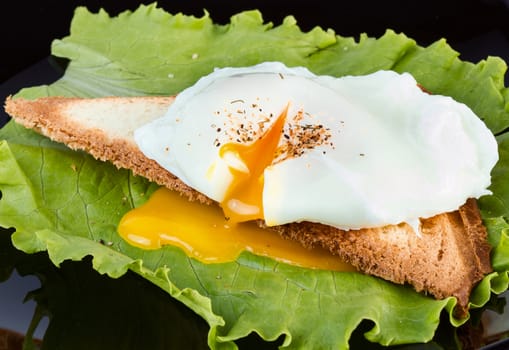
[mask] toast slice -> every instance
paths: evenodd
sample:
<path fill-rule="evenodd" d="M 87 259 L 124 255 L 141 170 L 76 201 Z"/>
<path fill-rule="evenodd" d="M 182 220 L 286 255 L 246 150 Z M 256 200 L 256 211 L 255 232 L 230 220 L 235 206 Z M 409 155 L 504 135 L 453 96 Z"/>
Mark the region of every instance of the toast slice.
<path fill-rule="evenodd" d="M 417 291 L 431 294 L 438 299 L 450 296 L 456 297 L 458 301 L 456 312 L 460 317 L 467 312 L 469 297 L 473 287 L 488 273 L 492 271 L 487 233 L 482 221 L 475 199 L 470 199 L 454 212 L 445 213 L 421 220 L 421 232 L 418 236 L 408 224 L 403 224 L 374 228 L 347 231 L 316 223 L 304 222 L 266 228 L 277 232 L 286 238 L 299 241 L 308 248 L 322 246 L 354 266 L 361 272 L 379 277 L 400 284 L 411 284 Z M 107 97 L 90 99 L 55 97 L 42 98 L 34 100 L 14 99 L 8 97 L 5 105 L 6 111 L 15 121 L 73 149 L 88 152 L 97 159 L 111 162 L 120 168 L 127 168 L 136 174 L 181 193 L 190 199 L 211 205 L 212 200 L 186 185 L 175 176 L 144 155 L 138 148 L 133 137 L 134 130 L 145 123 L 163 116 L 175 97 Z"/>

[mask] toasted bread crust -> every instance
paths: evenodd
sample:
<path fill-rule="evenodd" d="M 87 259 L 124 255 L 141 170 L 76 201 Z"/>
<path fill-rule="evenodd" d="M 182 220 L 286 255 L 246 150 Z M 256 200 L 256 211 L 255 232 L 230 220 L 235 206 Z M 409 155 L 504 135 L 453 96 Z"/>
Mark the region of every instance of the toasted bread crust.
<path fill-rule="evenodd" d="M 14 99 L 8 97 L 5 104 L 5 110 L 18 123 L 39 133 L 55 141 L 63 143 L 71 149 L 85 151 L 98 160 L 109 161 L 119 168 L 129 169 L 136 175 L 142 176 L 158 184 L 180 192 L 191 200 L 197 200 L 203 203 L 212 203 L 209 198 L 188 186 L 175 176 L 164 169 L 155 161 L 146 157 L 138 148 L 132 137 L 113 137 L 104 130 L 87 126 L 82 121 L 72 118 L 70 108 L 80 104 L 86 105 L 87 101 L 81 98 L 53 97 L 41 98 L 36 100 Z M 152 106 L 157 106 L 159 114 L 154 114 L 153 118 L 162 116 L 175 97 L 136 97 L 128 98 L 106 97 L 100 99 L 109 103 L 136 104 L 145 103 Z M 122 119 L 116 121 L 122 124 Z"/>
<path fill-rule="evenodd" d="M 486 241 L 487 233 L 481 219 L 476 200 L 470 198 L 459 210 L 425 219 L 421 219 L 421 234 L 416 234 L 411 226 L 405 223 L 370 229 L 352 230 L 343 230 L 315 223 L 295 223 L 270 228 L 289 239 L 297 240 L 309 248 L 320 246 L 339 256 L 345 261 L 356 267 L 359 271 L 401 284 L 410 284 L 418 291 L 429 293 L 438 299 L 454 295 L 458 300 L 457 315 L 465 315 L 470 295 L 473 286 L 492 270 L 490 259 L 490 246 Z"/>
<path fill-rule="evenodd" d="M 437 215 L 431 218 L 421 220 L 421 232 L 417 235 L 411 226 L 405 223 L 376 228 L 347 231 L 316 223 L 304 222 L 267 228 L 277 232 L 286 238 L 298 241 L 310 248 L 321 246 L 356 267 L 359 271 L 397 283 L 412 285 L 416 290 L 431 294 L 438 299 L 453 296 L 458 299 L 457 314 L 464 315 L 468 309 L 469 297 L 473 287 L 492 269 L 490 259 L 490 246 L 487 241 L 487 233 L 482 221 L 475 199 L 470 199 L 456 211 Z M 209 204 L 213 201 L 191 188 L 143 154 L 136 145 L 132 136 L 133 125 L 123 134 L 112 136 L 112 132 L 92 125 L 90 121 L 75 117 L 76 111 L 92 107 L 86 104 L 105 103 L 108 107 L 120 105 L 141 105 L 144 122 L 162 116 L 174 97 L 110 97 L 91 99 L 49 97 L 35 100 L 16 99 L 8 98 L 6 102 L 6 110 L 17 122 L 73 149 L 86 151 L 99 160 L 110 161 L 118 167 L 130 169 L 136 174 L 181 193 L 190 199 Z M 122 114 L 117 112 L 115 122 L 121 122 Z"/>

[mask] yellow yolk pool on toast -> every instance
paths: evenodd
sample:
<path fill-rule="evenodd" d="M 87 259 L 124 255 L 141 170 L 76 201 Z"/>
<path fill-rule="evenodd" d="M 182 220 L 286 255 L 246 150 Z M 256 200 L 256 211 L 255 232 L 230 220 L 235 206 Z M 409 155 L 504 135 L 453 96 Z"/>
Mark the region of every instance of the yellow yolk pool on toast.
<path fill-rule="evenodd" d="M 172 245 L 182 248 L 187 255 L 205 263 L 218 263 L 234 261 L 242 251 L 248 251 L 257 255 L 270 257 L 278 261 L 302 267 L 342 271 L 354 271 L 353 267 L 343 262 L 337 257 L 322 249 L 306 249 L 296 242 L 283 239 L 275 232 L 260 228 L 254 222 L 238 223 L 231 223 L 225 219 L 221 209 L 215 205 L 204 205 L 197 202 L 191 202 L 177 193 L 164 188 L 159 188 L 145 204 L 127 213 L 122 219 L 118 228 L 119 234 L 127 241 L 133 245 L 146 249 L 157 249 L 165 245 Z"/>

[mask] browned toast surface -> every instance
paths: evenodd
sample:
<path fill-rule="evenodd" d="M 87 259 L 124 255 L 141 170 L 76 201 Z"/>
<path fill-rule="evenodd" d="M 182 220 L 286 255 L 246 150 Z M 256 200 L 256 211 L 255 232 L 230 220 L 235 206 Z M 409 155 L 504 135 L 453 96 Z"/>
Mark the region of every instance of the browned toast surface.
<path fill-rule="evenodd" d="M 49 97 L 35 100 L 15 99 L 7 98 L 5 105 L 5 110 L 16 122 L 41 134 L 55 141 L 63 143 L 73 150 L 82 150 L 90 154 L 97 159 L 110 162 L 119 168 L 129 169 L 136 175 L 142 176 L 158 184 L 180 192 L 193 200 L 198 200 L 205 203 L 211 203 L 210 199 L 186 185 L 175 176 L 164 169 L 156 162 L 146 157 L 138 148 L 133 137 L 134 129 L 150 121 L 163 116 L 175 97 L 111 97 L 92 99 L 57 97 Z"/>
<path fill-rule="evenodd" d="M 490 246 L 487 242 L 487 232 L 482 222 L 476 200 L 470 198 L 464 205 L 454 212 L 440 214 L 428 219 L 421 219 L 421 231 L 419 235 L 407 224 L 392 225 L 383 227 L 348 231 L 316 223 L 295 223 L 270 228 L 290 239 L 299 241 L 307 247 L 324 247 L 364 273 L 380 277 L 396 283 L 412 285 L 416 290 L 431 294 L 438 299 L 454 295 L 458 300 L 457 313 L 465 314 L 472 287 L 491 271 Z M 73 149 L 86 151 L 99 160 L 110 161 L 118 167 L 130 169 L 136 174 L 186 195 L 190 199 L 208 203 L 212 202 L 209 198 L 189 187 L 142 153 L 134 142 L 133 133 L 136 128 L 163 115 L 173 101 L 174 97 L 110 97 L 90 99 L 50 97 L 35 100 L 15 99 L 7 98 L 6 111 L 15 121 Z"/>
<path fill-rule="evenodd" d="M 439 299 L 451 296 L 457 297 L 460 308 L 456 311 L 465 313 L 472 287 L 491 271 L 490 252 L 491 247 L 486 241 L 486 231 L 482 223 L 476 200 L 470 198 L 458 211 L 440 214 L 433 217 L 421 220 L 421 232 L 418 236 L 408 224 L 392 225 L 379 228 L 355 230 L 342 230 L 329 226 L 312 223 L 294 223 L 272 228 L 284 236 L 299 241 L 308 247 L 322 246 L 365 273 L 381 277 L 396 283 L 412 285 L 416 290 L 432 294 Z"/>

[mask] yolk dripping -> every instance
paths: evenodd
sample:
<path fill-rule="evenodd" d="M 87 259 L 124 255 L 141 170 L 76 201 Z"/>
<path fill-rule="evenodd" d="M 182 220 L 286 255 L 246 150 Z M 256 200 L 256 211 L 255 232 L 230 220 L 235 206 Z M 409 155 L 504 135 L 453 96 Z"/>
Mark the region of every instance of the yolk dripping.
<path fill-rule="evenodd" d="M 273 162 L 275 154 L 285 123 L 289 105 L 288 104 L 271 127 L 263 134 L 251 144 L 247 144 L 231 142 L 225 144 L 220 148 L 219 153 L 220 157 L 224 159 L 229 158 L 235 160 L 235 165 L 229 167 L 233 176 L 233 180 L 221 205 L 225 215 L 233 222 L 240 222 L 259 219 L 263 219 L 263 204 L 262 200 L 264 181 L 263 174 L 265 169 Z"/>
<path fill-rule="evenodd" d="M 233 224 L 225 220 L 222 210 L 217 205 L 204 205 L 197 202 L 191 202 L 177 193 L 162 187 L 155 192 L 145 204 L 128 212 L 122 219 L 118 228 L 119 234 L 127 241 L 133 245 L 146 249 L 157 249 L 164 245 L 172 245 L 177 246 L 184 250 L 187 255 L 205 263 L 217 263 L 234 261 L 242 251 L 248 251 L 258 255 L 270 257 L 278 261 L 302 267 L 341 271 L 355 271 L 352 266 L 343 262 L 337 257 L 322 249 L 306 249 L 296 242 L 283 239 L 277 233 L 259 228 L 256 223 L 250 222 Z"/>

